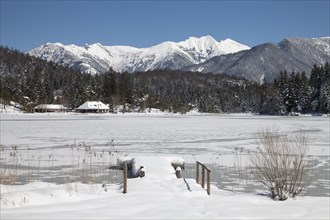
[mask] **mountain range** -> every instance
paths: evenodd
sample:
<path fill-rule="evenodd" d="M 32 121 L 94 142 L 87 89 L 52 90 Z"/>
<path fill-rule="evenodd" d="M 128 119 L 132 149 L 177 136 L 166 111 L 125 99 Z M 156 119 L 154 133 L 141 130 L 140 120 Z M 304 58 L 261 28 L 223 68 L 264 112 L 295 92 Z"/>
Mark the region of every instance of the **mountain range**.
<path fill-rule="evenodd" d="M 258 82 L 265 80 L 269 81 L 274 79 L 282 70 L 304 72 L 309 74 L 314 64 L 321 65 L 330 60 L 330 37 L 312 38 L 287 38 L 276 44 L 272 43 L 265 43 L 251 48 L 245 45 L 230 39 L 219 41 L 210 36 L 204 36 L 199 38 L 195 37 L 190 37 L 184 41 L 178 42 L 164 42 L 157 45 L 146 48 L 138 48 L 127 46 L 105 46 L 98 43 L 90 45 L 78 46 L 73 44 L 69 45 L 64 45 L 60 43 L 48 43 L 34 49 L 28 51 L 29 54 L 46 60 L 76 68 L 85 73 L 96 74 L 107 71 L 111 68 L 118 72 L 135 72 L 159 69 L 165 69 L 190 71 L 194 71 L 206 73 L 210 72 L 218 74 L 222 73 L 239 76 Z"/>

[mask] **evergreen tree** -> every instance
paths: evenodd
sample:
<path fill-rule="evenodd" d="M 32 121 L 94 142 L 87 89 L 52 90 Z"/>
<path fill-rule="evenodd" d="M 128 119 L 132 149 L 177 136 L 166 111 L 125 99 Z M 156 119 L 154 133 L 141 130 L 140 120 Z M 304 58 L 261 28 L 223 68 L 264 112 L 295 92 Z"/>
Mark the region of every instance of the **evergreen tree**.
<path fill-rule="evenodd" d="M 318 112 L 320 108 L 320 93 L 322 81 L 322 76 L 324 71 L 323 67 L 320 67 L 316 65 L 314 65 L 312 70 L 311 73 L 310 79 L 311 93 L 311 105 L 312 109 L 314 112 Z"/>
<path fill-rule="evenodd" d="M 299 76 L 298 78 L 295 72 L 292 72 L 289 78 L 288 87 L 288 92 L 287 96 L 285 100 L 286 108 L 287 108 L 287 112 L 290 112 L 297 111 L 297 84 L 299 84 Z"/>
<path fill-rule="evenodd" d="M 328 61 L 324 66 L 323 70 L 324 70 L 322 77 L 322 83 L 320 89 L 320 98 L 319 96 L 320 104 L 320 108 L 321 112 L 329 114 L 330 112 L 330 67 L 328 63 Z"/>
<path fill-rule="evenodd" d="M 286 71 L 281 71 L 280 74 L 278 82 L 278 88 L 277 88 L 283 101 L 283 103 L 287 106 L 289 103 L 289 79 Z"/>
<path fill-rule="evenodd" d="M 127 111 L 126 106 L 126 104 L 130 104 L 129 105 L 133 104 L 133 89 L 134 91 L 133 84 L 132 75 L 128 73 L 124 72 L 125 73 L 120 74 L 119 81 L 119 95 L 120 101 L 122 104 L 124 108 L 124 111 Z"/>
<path fill-rule="evenodd" d="M 284 115 L 286 112 L 286 107 L 283 102 L 277 83 L 278 82 L 274 82 L 274 85 L 269 88 L 266 95 L 266 99 L 261 108 L 261 114 L 280 115 Z"/>
<path fill-rule="evenodd" d="M 309 85 L 309 81 L 305 73 L 304 72 L 300 74 L 302 75 L 298 75 L 299 78 L 300 76 L 299 83 L 297 86 L 297 103 L 298 111 L 302 113 L 306 113 L 310 112 L 310 100 L 311 90 Z"/>

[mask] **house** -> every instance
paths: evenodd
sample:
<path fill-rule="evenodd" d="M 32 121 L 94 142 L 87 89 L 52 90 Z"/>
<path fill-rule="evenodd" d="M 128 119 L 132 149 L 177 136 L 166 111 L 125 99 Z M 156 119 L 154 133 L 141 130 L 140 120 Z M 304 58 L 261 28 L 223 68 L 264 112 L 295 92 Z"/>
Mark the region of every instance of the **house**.
<path fill-rule="evenodd" d="M 109 112 L 110 108 L 103 103 L 99 101 L 86 101 L 86 102 L 77 108 L 76 111 L 82 113 L 104 113 Z"/>
<path fill-rule="evenodd" d="M 40 104 L 35 107 L 34 108 L 34 112 L 66 112 L 67 108 L 62 105 L 56 104 Z"/>

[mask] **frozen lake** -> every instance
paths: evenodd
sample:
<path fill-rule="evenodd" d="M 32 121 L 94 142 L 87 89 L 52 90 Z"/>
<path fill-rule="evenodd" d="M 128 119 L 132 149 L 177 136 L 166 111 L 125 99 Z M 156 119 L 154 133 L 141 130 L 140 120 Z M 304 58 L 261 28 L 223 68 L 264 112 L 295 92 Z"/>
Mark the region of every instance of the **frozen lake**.
<path fill-rule="evenodd" d="M 244 152 L 256 148 L 256 134 L 267 128 L 277 128 L 281 134 L 290 136 L 302 132 L 307 135 L 309 142 L 309 150 L 308 154 L 312 161 L 318 168 L 315 172 L 314 183 L 307 192 L 308 194 L 325 196 L 329 194 L 330 187 L 329 180 L 329 138 L 330 117 L 284 117 L 241 115 L 145 115 L 141 114 L 95 115 L 47 114 L 22 114 L 20 115 L 1 115 L 1 137 L 2 157 L 11 150 L 13 144 L 20 149 L 30 149 L 29 155 L 35 154 L 42 166 L 49 166 L 51 162 L 63 167 L 71 164 L 69 160 L 73 157 L 68 149 L 74 144 L 84 143 L 92 146 L 95 152 L 100 152 L 111 147 L 112 151 L 118 152 L 122 155 L 175 155 L 184 158 L 190 170 L 186 169 L 184 173 L 187 177 L 194 177 L 194 164 L 196 160 L 209 165 L 212 170 L 212 179 L 215 184 L 224 189 L 243 191 L 256 191 L 258 187 L 250 180 L 251 176 L 245 175 L 248 161 Z M 237 154 L 236 148 L 244 149 L 243 153 Z M 27 151 L 22 151 L 22 157 L 26 157 Z M 94 160 L 95 164 L 101 164 L 101 160 Z M 6 159 L 10 162 L 10 158 L 4 158 L 2 162 Z M 49 155 L 53 155 L 52 162 Z"/>

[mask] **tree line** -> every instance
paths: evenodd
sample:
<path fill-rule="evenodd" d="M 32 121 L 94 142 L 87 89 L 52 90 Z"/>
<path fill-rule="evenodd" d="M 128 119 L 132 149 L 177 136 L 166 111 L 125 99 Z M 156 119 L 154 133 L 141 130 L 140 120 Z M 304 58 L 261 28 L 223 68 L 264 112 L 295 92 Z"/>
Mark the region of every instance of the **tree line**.
<path fill-rule="evenodd" d="M 177 70 L 156 70 L 131 74 L 126 72 L 118 73 L 112 70 L 97 75 L 83 74 L 73 68 L 65 67 L 55 63 L 45 61 L 5 47 L 0 47 L 0 65 L 1 103 L 8 104 L 12 101 L 19 103 L 24 111 L 31 112 L 34 106 L 41 104 L 62 104 L 70 109 L 74 109 L 88 100 L 99 100 L 108 104 L 111 110 L 116 111 L 117 106 L 122 106 L 122 112 L 133 111 L 143 112 L 155 108 L 165 111 L 185 113 L 193 109 L 203 112 L 218 113 L 236 113 L 247 112 L 267 114 L 288 114 L 292 112 L 309 113 L 329 113 L 330 88 L 329 65 L 319 66 L 314 66 L 309 78 L 303 73 L 294 73 L 289 74 L 285 71 L 281 72 L 279 77 L 272 83 L 259 84 L 245 79 L 232 76 L 208 73 L 185 72 Z"/>
<path fill-rule="evenodd" d="M 272 84 L 265 86 L 266 94 L 266 99 L 261 109 L 261 113 L 270 114 L 288 114 L 293 112 L 306 114 L 307 113 L 330 113 L 330 67 L 328 63 L 326 63 L 322 66 L 314 65 L 309 78 L 308 78 L 304 72 L 301 73 L 293 72 L 289 74 L 285 71 L 280 72 L 279 76 Z"/>

